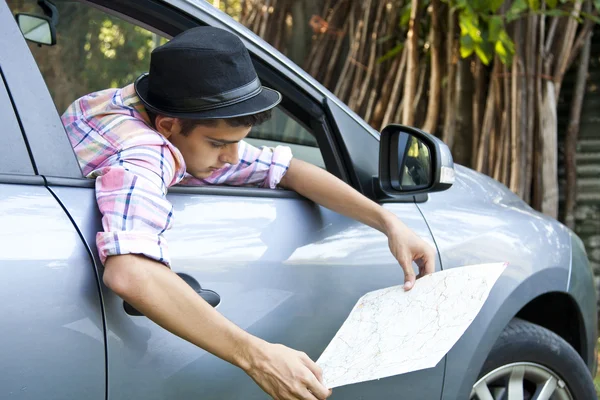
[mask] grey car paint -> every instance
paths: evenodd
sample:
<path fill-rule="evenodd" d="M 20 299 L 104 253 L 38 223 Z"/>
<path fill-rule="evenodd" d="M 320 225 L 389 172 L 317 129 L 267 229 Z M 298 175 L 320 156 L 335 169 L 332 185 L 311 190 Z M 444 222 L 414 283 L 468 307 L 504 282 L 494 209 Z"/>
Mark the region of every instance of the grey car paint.
<path fill-rule="evenodd" d="M 266 340 L 287 345 L 305 352 L 314 359 L 318 358 L 335 333 L 358 298 L 367 291 L 403 282 L 402 270 L 390 254 L 384 234 L 315 205 L 297 196 L 287 198 L 220 195 L 205 195 L 201 189 L 191 193 L 170 194 L 169 198 L 175 209 L 175 227 L 166 234 L 175 272 L 187 274 L 197 280 L 203 288 L 214 290 L 221 296 L 219 311 L 239 326 Z M 122 300 L 109 290 L 103 289 L 107 325 L 109 398 L 114 399 L 146 398 L 150 399 L 185 398 L 200 394 L 207 399 L 243 398 L 260 399 L 266 397 L 251 379 L 236 368 L 172 335 L 145 318 L 126 315 Z M 443 360 L 433 369 L 337 389 L 331 398 L 350 399 L 367 398 L 374 393 L 383 398 L 393 398 L 401 387 L 404 399 L 422 399 L 423 392 L 438 398 L 441 394 L 444 366 Z M 92 248 L 99 220 L 93 189 L 52 187 Z M 433 245 L 433 240 L 415 204 L 388 204 L 387 208 L 398 215 L 414 230 Z"/>
<path fill-rule="evenodd" d="M 176 207 L 176 228 L 169 233 L 175 268 L 192 276 L 205 287 L 217 291 L 223 298 L 218 310 L 255 334 L 300 348 L 316 359 L 356 299 L 369 290 L 402 282 L 402 276 L 379 233 L 310 204 L 296 196 L 234 191 L 178 191 L 170 196 Z M 457 183 L 450 190 L 419 199 L 420 203 L 386 204 L 420 234 L 435 242 L 441 256 L 437 267 L 450 268 L 464 263 L 506 260 L 512 263 L 476 320 L 446 358 L 434 369 L 338 389 L 334 398 L 439 398 L 443 388 L 443 399 L 466 398 L 491 345 L 510 318 L 538 295 L 551 292 L 567 293 L 575 301 L 582 325 L 583 349 L 578 349 L 590 368 L 594 369 L 595 315 L 595 294 L 582 243 L 562 225 L 531 210 L 504 187 L 473 171 L 458 167 Z M 252 398 L 264 396 L 242 372 L 161 330 L 144 317 L 131 317 L 123 312 L 123 302 L 102 286 L 106 314 L 109 375 L 107 381 L 110 398 L 179 396 L 196 395 Z M 205 3 L 180 1 L 167 2 L 207 23 L 230 29 L 243 36 L 250 50 L 317 102 L 325 102 L 332 127 L 339 131 L 340 151 L 351 162 L 348 168 L 367 195 L 372 177 L 377 174 L 377 134 L 323 87 L 263 41 Z M 9 22 L 8 8 L 0 2 L 1 49 L 16 45 L 12 52 L 0 51 L 0 64 L 30 144 L 40 174 L 50 170 L 57 176 L 73 177 L 71 149 L 55 149 L 64 159 L 49 156 L 42 143 L 56 143 L 58 118 L 32 58 L 21 37 L 16 37 L 14 20 Z M 47 177 L 47 181 L 95 255 L 94 236 L 101 227 L 92 189 L 84 183 Z M 74 260 L 93 269 L 84 256 L 87 250 L 71 224 L 70 234 L 65 214 L 59 219 L 60 207 L 36 189 L 37 195 L 44 197 L 42 210 L 52 212 L 65 229 L 61 237 L 72 241 Z M 69 359 L 62 358 L 60 363 L 51 364 L 57 380 L 42 380 L 50 394 L 75 381 L 56 371 L 70 371 Z M 235 218 L 215 219 L 224 205 L 255 210 L 255 218 L 233 214 Z M 30 221 L 31 231 L 43 236 L 56 234 L 46 225 L 34 225 L 28 214 L 29 208 L 16 214 Z M 73 302 L 99 295 L 90 284 L 68 288 L 79 293 Z M 101 304 L 66 320 L 73 321 L 85 314 L 103 334 L 97 317 Z M 103 379 L 104 359 L 94 362 L 92 377 Z M 0 204 L 0 213 L 11 216 L 18 202 L 13 201 Z M 18 185 L 16 196 L 29 193 L 33 186 Z M 222 242 L 234 238 L 241 245 L 224 248 Z M 32 103 L 47 107 L 43 113 L 31 111 Z M 40 333 L 52 332 L 52 327 L 37 325 Z M 22 323 L 13 338 L 28 332 Z M 297 237 L 280 234 L 291 229 L 298 232 Z M 21 398 L 40 397 L 22 390 Z M 61 279 L 47 282 L 47 286 L 64 284 Z M 94 282 L 95 275 L 85 273 L 86 282 Z M 51 309 L 51 313 L 70 310 L 66 307 Z M 86 331 L 89 338 L 99 333 L 91 329 Z M 20 94 L 19 89 L 25 81 L 27 90 Z M 89 365 L 74 373 L 85 374 Z M 311 321 L 320 327 L 310 330 Z"/>
<path fill-rule="evenodd" d="M 105 353 L 103 319 L 96 276 L 89 254 L 72 223 L 50 192 L 44 186 L 0 184 L 0 219 L 2 226 L 0 238 L 0 318 L 2 329 L 0 344 L 0 399 L 93 399 L 100 400 L 105 398 Z"/>
<path fill-rule="evenodd" d="M 428 201 L 418 205 L 426 219 L 440 252 L 444 269 L 471 264 L 504 261 L 509 262 L 507 269 L 497 283 L 478 317 L 448 355 L 443 399 L 453 399 L 467 396 L 491 347 L 510 319 L 514 317 L 525 304 L 544 293 L 557 292 L 566 292 L 571 266 L 571 236 L 567 228 L 548 217 L 533 210 L 505 187 L 492 179 L 469 169 L 457 166 L 457 179 L 453 187 L 442 193 L 430 194 Z M 596 328 L 586 326 L 587 343 L 593 343 Z M 588 348 L 583 356 L 588 365 L 592 366 L 593 348 Z M 578 303 L 580 309 L 589 310 L 589 299 L 584 303 Z M 589 294 L 591 280 L 575 283 L 584 285 Z"/>

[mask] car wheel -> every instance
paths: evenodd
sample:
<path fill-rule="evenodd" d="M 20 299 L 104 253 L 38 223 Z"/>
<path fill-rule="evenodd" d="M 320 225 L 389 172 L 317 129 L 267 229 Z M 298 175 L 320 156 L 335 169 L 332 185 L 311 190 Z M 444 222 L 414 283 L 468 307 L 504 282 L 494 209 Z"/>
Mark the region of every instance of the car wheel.
<path fill-rule="evenodd" d="M 473 387 L 470 397 L 471 400 L 590 400 L 597 398 L 591 375 L 584 362 L 578 354 L 564 339 L 552 332 L 538 325 L 519 319 L 513 319 L 499 337 L 485 362 L 478 380 Z"/>

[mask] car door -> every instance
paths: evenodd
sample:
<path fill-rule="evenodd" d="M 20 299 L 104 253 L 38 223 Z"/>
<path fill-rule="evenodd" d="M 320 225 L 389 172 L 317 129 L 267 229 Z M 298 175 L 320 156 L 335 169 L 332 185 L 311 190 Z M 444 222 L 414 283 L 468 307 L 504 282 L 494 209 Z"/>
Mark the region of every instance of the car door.
<path fill-rule="evenodd" d="M 36 84 L 44 83 L 5 2 L 0 2 L 0 138 L 0 223 L 0 320 L 2 324 L 0 347 L 0 399 L 105 399 L 105 346 L 103 320 L 98 281 L 89 251 L 66 213 L 46 186 L 41 172 L 46 165 L 32 163 L 29 150 L 36 147 L 35 143 L 24 140 L 22 129 L 45 123 L 36 119 L 35 107 L 42 106 L 52 110 L 52 101 L 36 92 Z"/>
<path fill-rule="evenodd" d="M 369 291 L 402 283 L 404 274 L 388 250 L 386 237 L 375 230 L 323 208 L 289 191 L 251 188 L 216 187 L 204 188 L 174 187 L 168 195 L 175 208 L 174 227 L 166 235 L 172 259 L 172 268 L 194 286 L 218 295 L 217 310 L 253 335 L 303 351 L 316 360 L 334 335 L 359 297 Z M 378 139 L 343 109 L 328 104 L 323 93 L 279 63 L 275 50 L 245 35 L 244 30 L 226 16 L 213 14 L 208 4 L 182 2 L 118 2 L 98 1 L 102 11 L 122 18 L 120 22 L 111 17 L 111 24 L 136 23 L 164 37 L 174 35 L 184 28 L 200 23 L 208 23 L 240 34 L 250 50 L 262 83 L 283 92 L 284 100 L 270 123 L 253 131 L 248 141 L 256 145 L 290 144 L 296 156 L 327 170 L 362 191 L 368 192 L 368 176 L 377 164 Z M 112 399 L 146 398 L 263 399 L 267 396 L 242 371 L 174 336 L 143 316 L 137 315 L 102 284 L 107 334 L 108 397 Z M 440 396 L 444 365 L 443 360 L 433 369 L 335 389 L 333 398 L 347 399 L 370 398 L 395 398 L 412 399 L 435 398 Z M 95 255 L 95 234 L 101 227 L 91 182 L 69 172 L 46 178 L 48 183 L 69 213 Z M 417 233 L 433 244 L 429 231 L 412 198 L 407 196 L 406 202 L 385 205 Z M 347 141 L 350 136 L 364 139 L 365 148 L 360 150 L 360 141 Z M 72 151 L 63 150 L 63 158 L 73 157 Z"/>

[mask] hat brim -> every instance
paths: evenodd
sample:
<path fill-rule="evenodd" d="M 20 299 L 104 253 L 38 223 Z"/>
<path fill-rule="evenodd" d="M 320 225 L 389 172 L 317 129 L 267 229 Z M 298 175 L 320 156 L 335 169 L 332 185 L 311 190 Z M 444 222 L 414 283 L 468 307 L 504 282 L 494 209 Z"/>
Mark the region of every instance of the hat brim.
<path fill-rule="evenodd" d="M 261 92 L 255 96 L 239 103 L 209 110 L 194 112 L 185 112 L 177 113 L 166 111 L 152 105 L 148 98 L 149 86 L 149 80 L 147 74 L 137 79 L 134 85 L 137 94 L 147 110 L 154 113 L 177 118 L 196 119 L 225 119 L 238 117 L 257 114 L 273 108 L 281 102 L 282 98 L 281 94 L 277 91 L 263 86 Z"/>

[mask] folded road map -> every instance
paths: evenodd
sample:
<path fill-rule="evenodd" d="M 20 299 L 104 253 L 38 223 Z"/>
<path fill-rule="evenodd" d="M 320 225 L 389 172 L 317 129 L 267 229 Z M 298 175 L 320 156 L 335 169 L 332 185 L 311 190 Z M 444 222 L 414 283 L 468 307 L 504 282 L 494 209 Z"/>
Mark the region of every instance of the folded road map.
<path fill-rule="evenodd" d="M 467 266 L 449 269 L 426 276 L 418 280 L 412 290 L 405 292 L 401 285 L 370 292 L 361 297 L 340 329 L 316 363 L 322 368 L 326 387 L 330 388 L 397 375 L 435 366 L 459 339 L 480 311 L 492 288 L 506 267 L 507 263 L 496 263 Z"/>

